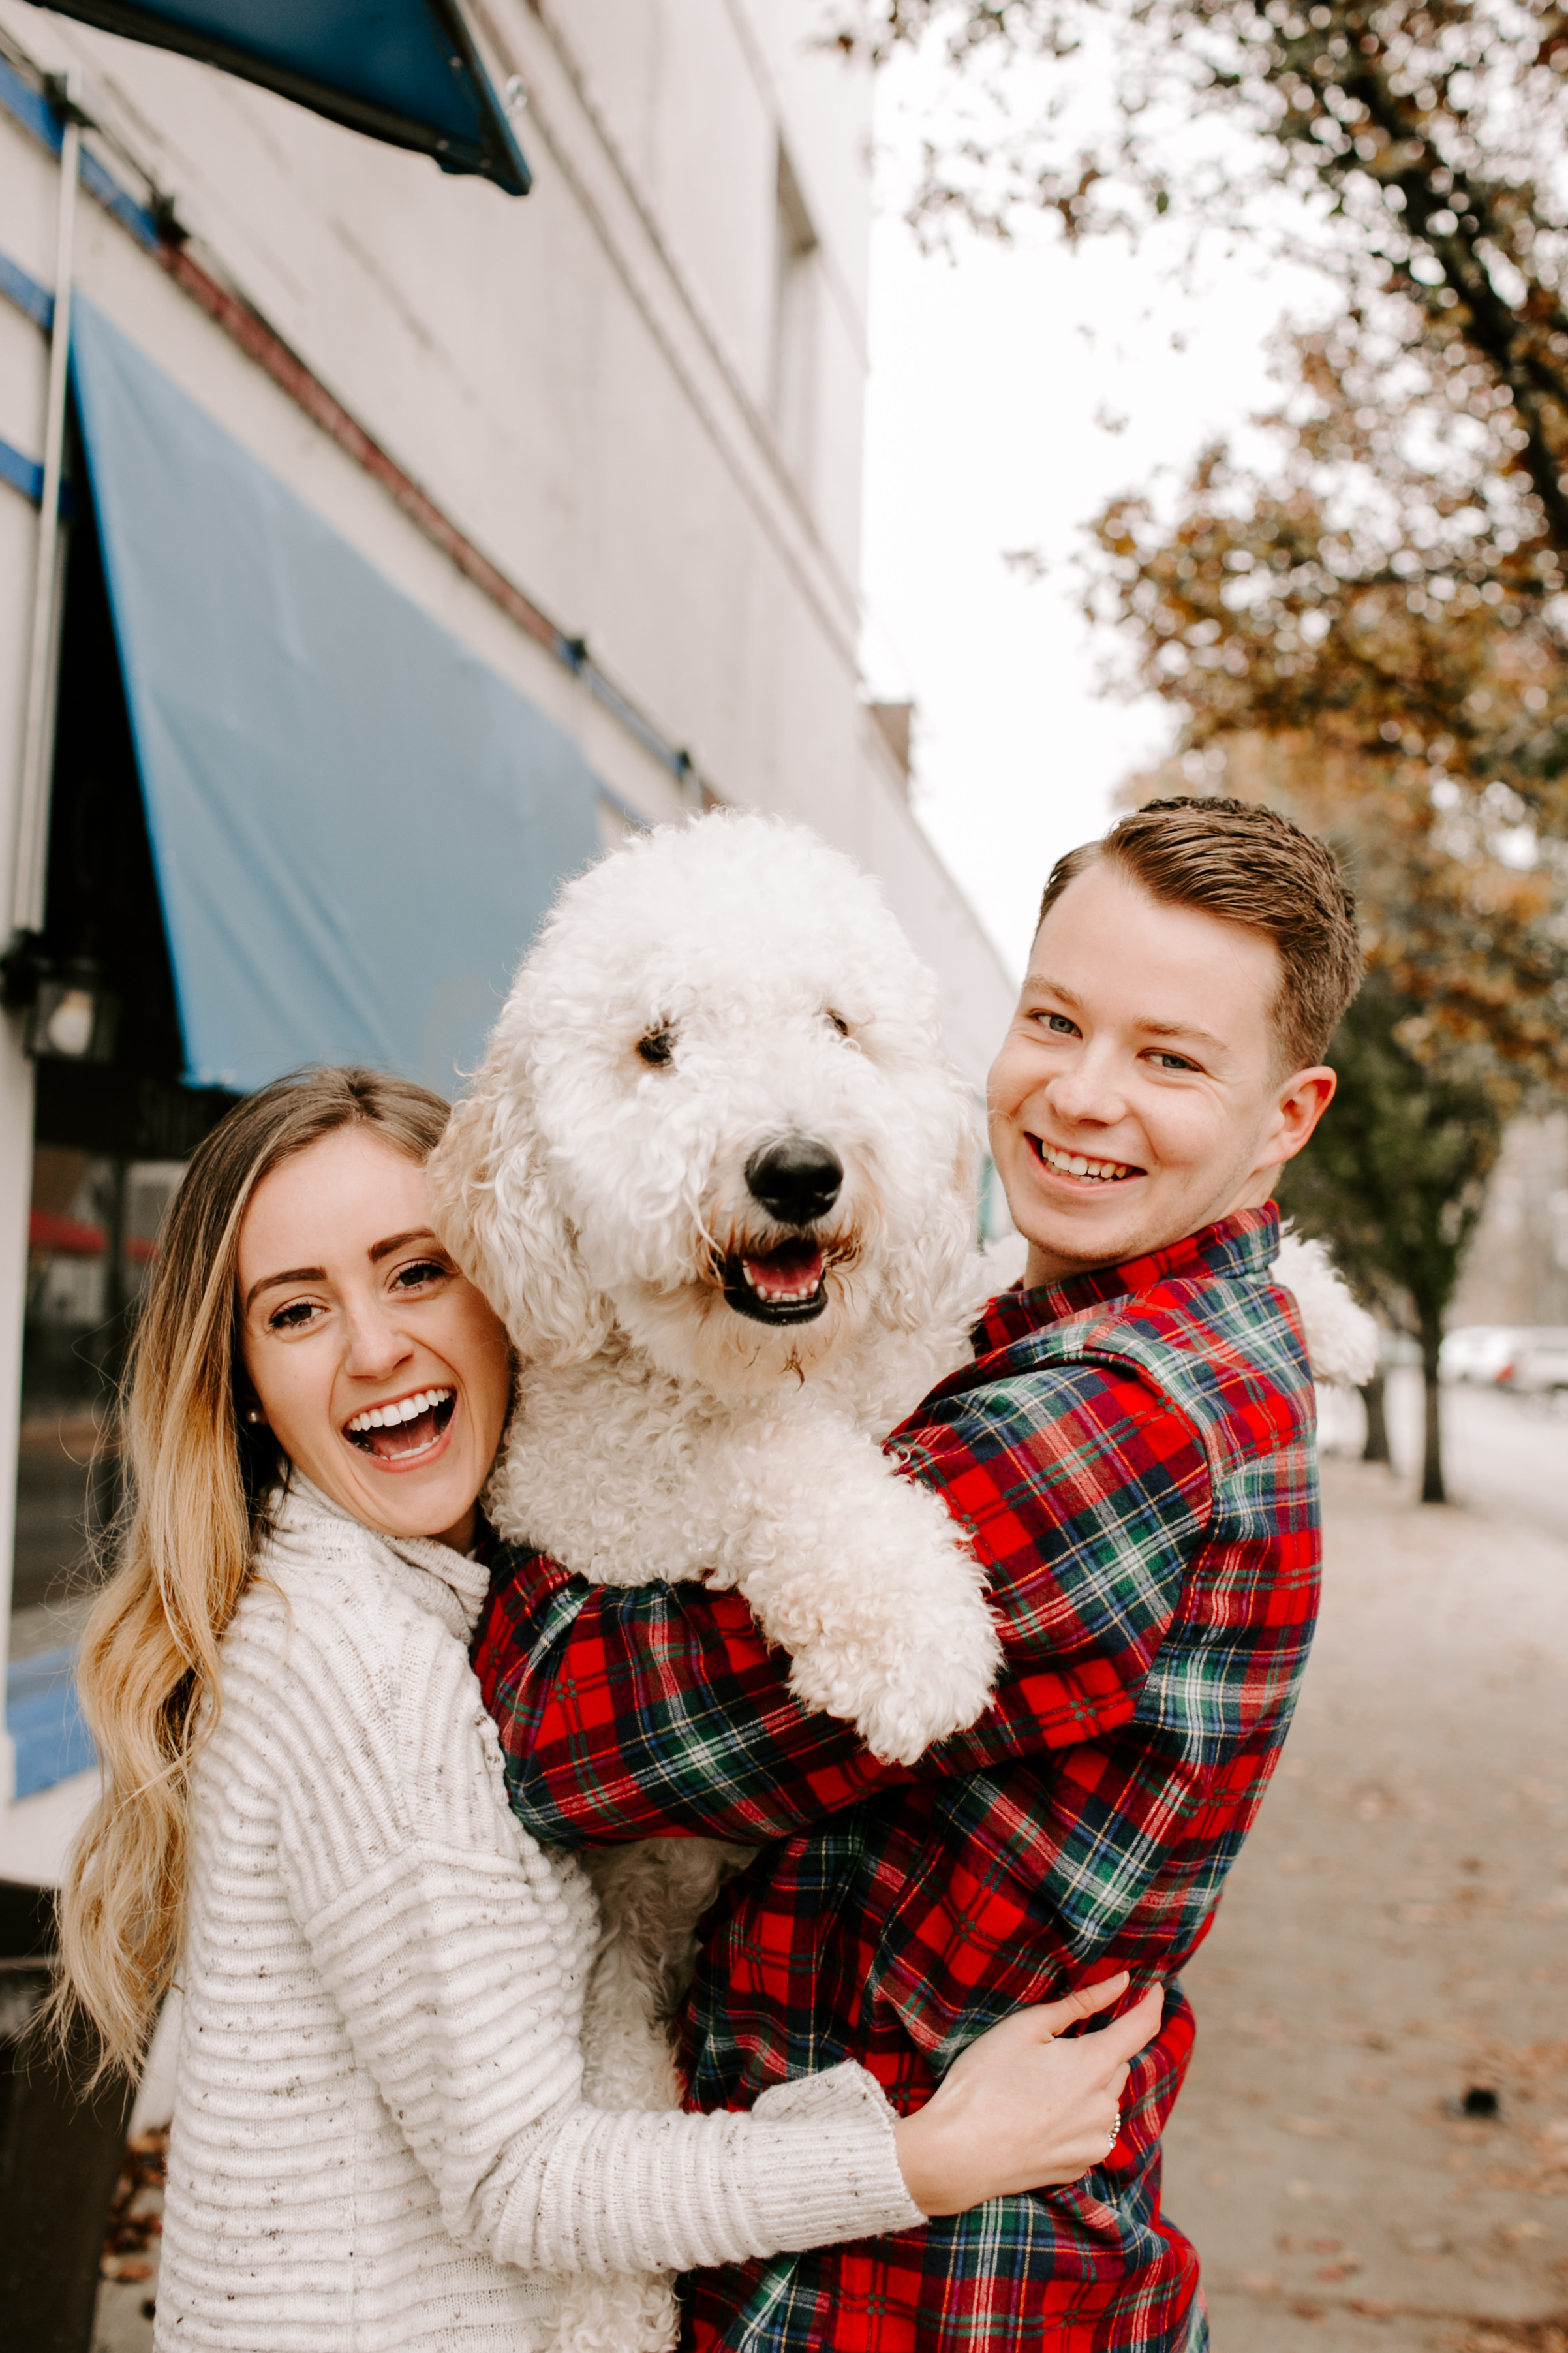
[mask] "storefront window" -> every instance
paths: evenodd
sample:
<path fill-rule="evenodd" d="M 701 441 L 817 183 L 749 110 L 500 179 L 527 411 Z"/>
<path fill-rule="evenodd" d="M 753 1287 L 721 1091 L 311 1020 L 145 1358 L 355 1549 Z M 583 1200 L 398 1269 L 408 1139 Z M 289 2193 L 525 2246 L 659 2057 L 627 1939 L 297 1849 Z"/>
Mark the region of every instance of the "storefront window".
<path fill-rule="evenodd" d="M 19 1447 L 11 1655 L 22 1658 L 71 1641 L 91 1600 L 97 1555 L 120 1507 L 123 1491 L 113 1408 L 135 1302 L 156 1252 L 158 1229 L 184 1164 L 135 1160 L 40 1144 L 34 1154 Z"/>
<path fill-rule="evenodd" d="M 85 1757 L 61 1711 L 69 1654 L 89 1606 L 124 1490 L 113 1408 L 138 1296 L 155 1257 L 160 1222 L 185 1162 L 232 1098 L 181 1084 L 183 1052 L 170 965 L 88 484 L 78 466 L 66 589 L 44 932 L 32 944 L 41 976 L 66 971 L 107 992 L 114 1008 L 110 1060 L 70 1055 L 70 1039 L 51 1039 L 37 1061 L 33 1149 L 7 1703 L 22 1794 L 79 1768 Z"/>

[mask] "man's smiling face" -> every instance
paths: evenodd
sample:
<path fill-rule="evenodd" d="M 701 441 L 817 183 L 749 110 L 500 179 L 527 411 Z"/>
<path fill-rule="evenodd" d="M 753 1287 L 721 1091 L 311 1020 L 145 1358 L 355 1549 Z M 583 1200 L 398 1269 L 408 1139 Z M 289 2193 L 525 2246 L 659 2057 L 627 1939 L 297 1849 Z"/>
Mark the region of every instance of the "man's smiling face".
<path fill-rule="evenodd" d="M 1041 924 L 1013 1024 L 989 1076 L 988 1101 L 992 1149 L 1016 1224 L 1029 1242 L 1029 1286 L 1161 1250 L 1223 1217 L 1268 1200 L 1280 1164 L 1301 1148 L 1333 1092 L 1333 1073 L 1323 1067 L 1281 1074 L 1272 1011 L 1283 972 L 1275 943 L 1263 932 L 1153 898 L 1111 861 L 1100 860 L 1069 883 Z"/>

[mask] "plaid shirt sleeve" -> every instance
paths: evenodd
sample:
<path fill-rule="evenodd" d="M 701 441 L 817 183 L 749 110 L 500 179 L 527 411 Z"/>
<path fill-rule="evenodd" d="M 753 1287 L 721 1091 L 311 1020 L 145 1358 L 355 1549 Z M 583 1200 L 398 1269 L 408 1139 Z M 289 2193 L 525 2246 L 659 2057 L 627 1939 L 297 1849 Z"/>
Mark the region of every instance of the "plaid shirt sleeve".
<path fill-rule="evenodd" d="M 763 1643 L 739 1596 L 689 1584 L 594 1588 L 533 1553 L 500 1567 L 476 1643 L 475 1662 L 488 1708 L 499 1725 L 513 1810 L 539 1839 L 567 1845 L 685 1832 L 757 1841 L 785 1835 L 884 1788 L 1093 1740 L 1128 1722 L 1179 1601 L 1184 1570 L 1202 1537 L 1213 1500 L 1205 1447 L 1189 1417 L 1133 1367 L 1114 1360 L 1048 1365 L 997 1381 L 950 1384 L 889 1441 L 911 1474 L 930 1482 L 969 1532 L 988 1577 L 1005 1660 L 991 1708 L 974 1727 L 933 1749 L 913 1773 L 873 1759 L 848 1725 L 803 1708 L 788 1692 L 788 1658 Z"/>

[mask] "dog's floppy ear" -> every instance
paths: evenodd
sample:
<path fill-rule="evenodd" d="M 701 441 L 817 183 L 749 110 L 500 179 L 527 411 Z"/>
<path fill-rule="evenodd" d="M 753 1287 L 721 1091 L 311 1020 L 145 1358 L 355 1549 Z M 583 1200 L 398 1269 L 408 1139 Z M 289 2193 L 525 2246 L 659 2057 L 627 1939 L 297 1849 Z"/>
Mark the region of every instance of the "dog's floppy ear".
<path fill-rule="evenodd" d="M 463 1271 L 491 1303 L 522 1357 L 560 1366 L 584 1361 L 601 1347 L 615 1320 L 611 1302 L 591 1286 L 581 1263 L 575 1238 L 559 1203 L 533 1116 L 531 1092 L 523 1071 L 495 1038 L 468 1092 L 458 1102 L 427 1170 L 433 1212 L 438 1230 Z"/>
<path fill-rule="evenodd" d="M 955 1287 L 975 1252 L 978 1224 L 978 1182 L 982 1158 L 980 1131 L 972 1098 L 955 1075 L 945 1078 L 946 1098 L 939 1112 L 929 1162 L 935 1179 L 910 1241 L 889 1254 L 878 1310 L 893 1328 L 922 1333 L 945 1319 L 955 1295 Z"/>

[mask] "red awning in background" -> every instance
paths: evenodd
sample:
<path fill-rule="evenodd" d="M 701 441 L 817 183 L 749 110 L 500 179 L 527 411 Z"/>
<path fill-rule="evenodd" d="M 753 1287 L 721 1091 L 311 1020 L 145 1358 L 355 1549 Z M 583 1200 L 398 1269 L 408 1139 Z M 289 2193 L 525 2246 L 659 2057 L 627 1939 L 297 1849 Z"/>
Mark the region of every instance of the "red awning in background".
<path fill-rule="evenodd" d="M 102 1229 L 53 1210 L 33 1208 L 29 1219 L 29 1251 L 45 1254 L 95 1258 L 104 1254 L 106 1238 Z"/>
<path fill-rule="evenodd" d="M 29 1251 L 42 1255 L 97 1258 L 104 1254 L 107 1238 L 101 1227 L 71 1218 L 60 1212 L 34 1208 L 29 1214 Z M 139 1263 L 150 1262 L 156 1255 L 156 1242 L 142 1236 L 129 1236 L 124 1243 L 125 1259 Z"/>

